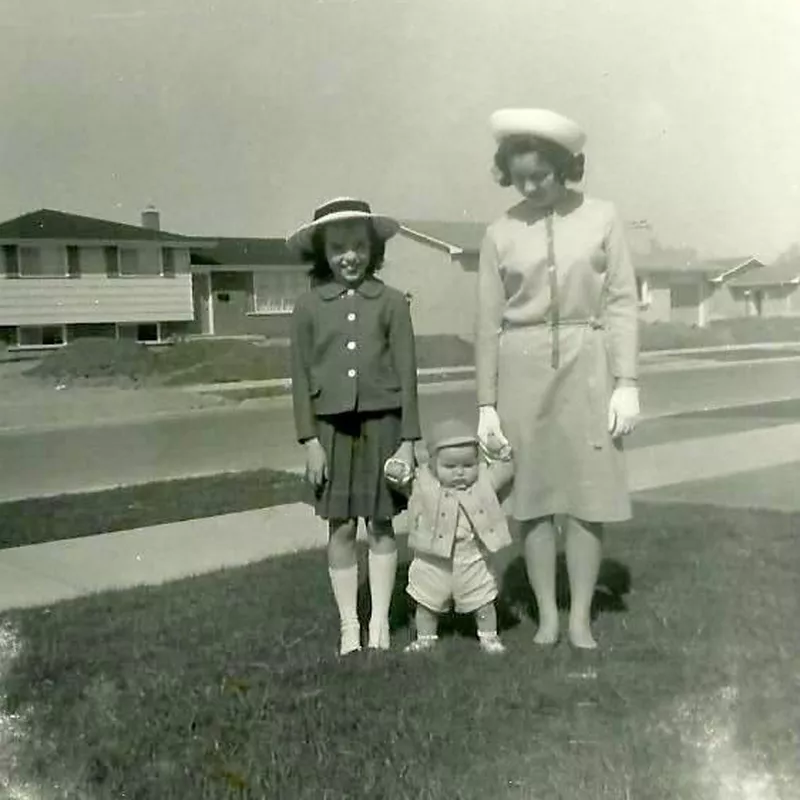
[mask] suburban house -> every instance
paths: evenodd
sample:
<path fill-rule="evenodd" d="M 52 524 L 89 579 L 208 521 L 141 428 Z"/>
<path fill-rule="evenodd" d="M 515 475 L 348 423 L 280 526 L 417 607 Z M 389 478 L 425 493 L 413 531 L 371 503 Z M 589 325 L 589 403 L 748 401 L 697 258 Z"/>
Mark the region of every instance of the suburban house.
<path fill-rule="evenodd" d="M 142 226 L 134 226 L 42 208 L 0 224 L 0 341 L 11 348 L 38 348 L 59 346 L 76 338 L 102 336 L 133 338 L 145 342 L 157 342 L 193 329 L 194 319 L 189 251 L 199 250 L 211 243 L 195 238 L 160 231 L 158 211 L 149 207 L 142 215 Z"/>
<path fill-rule="evenodd" d="M 763 264 L 751 256 L 715 259 L 700 259 L 693 250 L 655 247 L 647 252 L 633 252 L 632 256 L 637 275 L 639 291 L 641 319 L 646 322 L 668 321 L 700 326 L 704 326 L 713 320 L 743 315 L 746 311 L 742 295 L 735 287 L 735 280 L 760 273 L 764 268 Z"/>
<path fill-rule="evenodd" d="M 295 301 L 309 286 L 308 265 L 299 262 L 287 248 L 283 238 L 217 238 L 213 247 L 193 250 L 191 255 L 192 289 L 195 311 L 195 329 L 197 333 L 220 336 L 257 335 L 269 338 L 286 338 L 289 334 L 289 318 Z"/>
<path fill-rule="evenodd" d="M 747 316 L 785 316 L 800 315 L 800 253 L 793 253 L 787 258 L 778 260 L 774 263 L 756 271 L 747 272 L 734 278 L 730 283 L 730 289 Z"/>
<path fill-rule="evenodd" d="M 296 298 L 309 287 L 308 265 L 298 262 L 281 238 L 215 238 L 216 244 L 191 253 L 191 267 L 197 332 L 216 335 L 258 335 L 270 338 L 286 338 L 289 333 L 289 319 Z M 478 251 L 485 226 L 479 223 L 406 223 L 387 246 L 386 261 L 379 278 L 408 295 L 416 332 L 420 335 L 445 334 L 471 336 Z"/>
<path fill-rule="evenodd" d="M 0 223 L 0 344 L 22 349 L 56 347 L 81 337 L 107 336 L 155 343 L 183 335 L 254 336 L 285 340 L 295 300 L 309 287 L 308 267 L 291 254 L 282 238 L 189 237 L 161 230 L 158 210 L 146 208 L 138 226 L 43 209 Z M 638 231 L 632 231 L 633 258 L 637 271 L 642 319 L 704 325 L 712 319 L 742 315 L 800 313 L 800 255 L 765 268 L 756 258 L 699 259 L 693 251 L 661 247 L 652 239 L 637 241 Z M 420 335 L 456 335 L 471 341 L 473 335 L 478 259 L 486 224 L 472 221 L 405 221 L 388 246 L 381 278 L 408 296 L 416 332 Z"/>
<path fill-rule="evenodd" d="M 479 250 L 486 227 L 484 223 L 468 221 L 435 222 L 403 221 L 400 231 L 387 248 L 387 257 L 382 276 L 388 283 L 410 295 L 412 316 L 416 332 L 421 335 L 448 334 L 472 341 L 477 287 L 477 269 Z"/>

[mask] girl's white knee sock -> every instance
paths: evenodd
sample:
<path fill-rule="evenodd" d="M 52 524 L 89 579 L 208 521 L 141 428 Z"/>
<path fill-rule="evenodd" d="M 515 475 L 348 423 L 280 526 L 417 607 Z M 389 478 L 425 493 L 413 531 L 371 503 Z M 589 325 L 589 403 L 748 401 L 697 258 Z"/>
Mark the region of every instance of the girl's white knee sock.
<path fill-rule="evenodd" d="M 353 566 L 342 569 L 329 569 L 330 581 L 340 616 L 341 634 L 340 654 L 344 655 L 360 649 L 360 628 L 357 613 L 358 567 L 355 563 Z"/>

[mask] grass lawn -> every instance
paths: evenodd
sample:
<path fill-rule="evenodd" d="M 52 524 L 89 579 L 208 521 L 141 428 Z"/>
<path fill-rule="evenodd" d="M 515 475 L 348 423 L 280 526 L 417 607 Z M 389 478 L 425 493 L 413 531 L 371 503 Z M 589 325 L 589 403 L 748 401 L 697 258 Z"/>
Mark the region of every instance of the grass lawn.
<path fill-rule="evenodd" d="M 132 341 L 99 338 L 77 340 L 51 353 L 30 368 L 29 374 L 48 383 L 65 384 L 116 384 L 124 386 L 174 386 L 289 378 L 290 358 L 287 342 L 267 344 L 262 341 L 201 339 L 178 341 L 170 345 L 152 349 Z M 800 342 L 800 317 L 780 318 L 747 318 L 715 321 L 705 328 L 670 322 L 640 323 L 640 346 L 643 351 L 771 342 Z M 470 343 L 454 335 L 433 335 L 416 337 L 417 360 L 419 368 L 442 368 L 474 365 L 474 351 Z"/>
<path fill-rule="evenodd" d="M 307 499 L 308 492 L 301 476 L 281 471 L 262 469 L 253 471 L 167 481 L 103 491 L 63 495 L 50 498 L 34 498 L 0 504 L 0 549 L 92 535 L 202 517 L 268 507 Z"/>
<path fill-rule="evenodd" d="M 800 666 L 797 577 L 800 570 L 797 516 L 685 506 L 639 505 L 635 521 L 615 528 L 608 537 L 607 593 L 595 628 L 605 647 L 596 655 L 577 655 L 567 645 L 540 650 L 531 643 L 533 625 L 524 612 L 518 625 L 505 613 L 506 657 L 494 659 L 481 655 L 466 623 L 452 626 L 436 653 L 411 657 L 400 652 L 410 633 L 401 577 L 393 608 L 395 650 L 387 654 L 334 657 L 337 623 L 322 552 L 303 553 L 162 586 L 123 591 L 4 615 L 6 654 L 14 637 L 22 648 L 13 660 L 0 652 L 4 712 L 15 716 L 19 740 L 10 744 L 6 726 L 6 762 L 14 781 L 42 787 L 41 798 L 274 798 L 278 800 L 378 798 L 441 800 L 591 798 L 695 800 L 713 798 L 788 798 L 800 795 L 798 677 Z M 526 609 L 531 601 L 515 553 L 508 557 L 504 594 L 509 608 Z"/>

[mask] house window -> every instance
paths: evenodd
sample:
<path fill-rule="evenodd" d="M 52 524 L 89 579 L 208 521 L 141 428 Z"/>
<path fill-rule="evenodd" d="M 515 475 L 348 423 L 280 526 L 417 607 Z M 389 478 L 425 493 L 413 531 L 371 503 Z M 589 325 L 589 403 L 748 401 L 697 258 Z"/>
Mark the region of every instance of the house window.
<path fill-rule="evenodd" d="M 0 329 L 0 346 L 13 346 L 17 345 L 18 340 L 16 327 L 12 326 L 2 326 Z"/>
<path fill-rule="evenodd" d="M 65 251 L 63 247 L 59 246 L 36 247 L 23 245 L 18 248 L 20 273 L 22 277 L 63 277 L 68 273 L 65 259 Z"/>
<path fill-rule="evenodd" d="M 6 277 L 11 278 L 16 278 L 20 277 L 19 255 L 17 246 L 13 245 L 4 245 L 3 249 L 5 272 Z"/>
<path fill-rule="evenodd" d="M 22 326 L 18 328 L 18 340 L 19 346 L 24 347 L 55 346 L 64 344 L 66 340 L 64 326 L 60 325 L 54 326 Z"/>
<path fill-rule="evenodd" d="M 38 248 L 23 246 L 19 248 L 19 257 L 21 274 L 24 276 L 34 276 L 42 274 L 42 265 L 41 252 Z"/>
<path fill-rule="evenodd" d="M 122 247 L 118 249 L 119 259 L 119 271 L 121 275 L 130 276 L 139 274 L 140 268 L 140 264 L 139 253 L 137 249 L 126 247 Z"/>
<path fill-rule="evenodd" d="M 120 273 L 118 254 L 118 250 L 115 246 L 104 247 L 104 256 L 106 272 L 107 277 L 119 277 Z"/>
<path fill-rule="evenodd" d="M 116 338 L 116 326 L 114 322 L 108 323 L 80 323 L 68 326 L 68 337 L 70 341 L 83 338 Z"/>
<path fill-rule="evenodd" d="M 67 275 L 72 278 L 80 277 L 81 273 L 80 256 L 80 251 L 78 246 L 67 246 L 66 250 L 67 256 Z"/>
<path fill-rule="evenodd" d="M 161 341 L 160 323 L 119 323 L 117 329 L 119 338 L 132 339 L 144 343 Z"/>
<path fill-rule="evenodd" d="M 160 273 L 160 264 L 157 251 L 152 251 L 150 258 L 138 249 L 131 247 L 117 247 L 111 246 L 105 248 L 106 276 L 111 277 L 149 275 L 156 275 Z"/>
<path fill-rule="evenodd" d="M 296 268 L 284 270 L 266 270 L 253 273 L 253 287 L 254 309 L 255 313 L 275 314 L 290 313 L 293 309 L 296 301 L 309 287 L 309 278 L 304 268 Z"/>
<path fill-rule="evenodd" d="M 171 248 L 162 248 L 162 275 L 165 277 L 175 277 L 176 273 L 175 258 L 175 251 Z"/>

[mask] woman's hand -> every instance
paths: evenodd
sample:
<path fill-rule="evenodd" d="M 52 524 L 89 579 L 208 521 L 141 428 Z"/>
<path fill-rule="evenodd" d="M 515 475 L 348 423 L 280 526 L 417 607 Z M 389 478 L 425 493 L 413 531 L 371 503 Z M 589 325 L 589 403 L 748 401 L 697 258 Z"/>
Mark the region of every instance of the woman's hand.
<path fill-rule="evenodd" d="M 487 405 L 479 407 L 478 437 L 481 447 L 493 458 L 502 460 L 508 458 L 511 452 L 510 444 L 502 431 L 499 417 L 495 408 Z"/>
<path fill-rule="evenodd" d="M 328 474 L 327 457 L 321 444 L 317 438 L 308 440 L 304 443 L 306 451 L 306 469 L 305 473 L 306 479 L 318 494 L 327 482 Z"/>
<path fill-rule="evenodd" d="M 621 385 L 616 387 L 612 393 L 609 404 L 608 421 L 608 428 L 612 438 L 616 438 L 631 433 L 635 427 L 640 415 L 639 390 L 637 386 L 629 385 Z"/>

